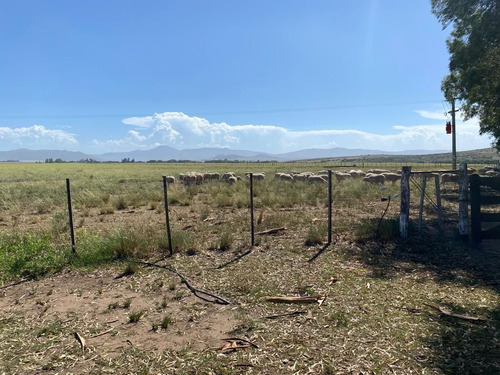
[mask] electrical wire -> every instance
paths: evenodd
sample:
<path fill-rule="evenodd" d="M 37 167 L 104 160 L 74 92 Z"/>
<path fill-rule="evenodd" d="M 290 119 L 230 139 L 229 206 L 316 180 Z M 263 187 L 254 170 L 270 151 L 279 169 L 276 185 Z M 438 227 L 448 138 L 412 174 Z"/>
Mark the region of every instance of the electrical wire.
<path fill-rule="evenodd" d="M 188 111 L 196 116 L 217 115 L 229 115 L 252 114 L 260 114 L 304 112 L 329 111 L 347 109 L 372 108 L 379 107 L 396 106 L 420 104 L 425 104 L 441 102 L 441 100 L 424 100 L 422 101 L 407 101 L 395 102 L 375 103 L 355 104 L 331 106 L 315 107 L 276 108 L 272 109 L 248 110 L 226 111 L 210 111 L 206 112 L 200 111 Z M 36 118 L 42 119 L 87 118 L 109 118 L 118 117 L 122 118 L 131 117 L 141 117 L 150 116 L 152 113 L 144 114 L 130 114 L 122 113 L 120 114 L 79 114 L 57 115 L 22 115 L 18 114 L 6 115 L 0 115 L 0 119 L 11 119 Z"/>

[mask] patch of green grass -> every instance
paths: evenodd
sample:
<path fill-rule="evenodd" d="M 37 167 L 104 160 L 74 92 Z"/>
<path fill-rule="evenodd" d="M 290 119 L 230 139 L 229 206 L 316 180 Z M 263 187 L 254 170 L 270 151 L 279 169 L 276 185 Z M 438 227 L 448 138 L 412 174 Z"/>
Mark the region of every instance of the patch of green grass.
<path fill-rule="evenodd" d="M 129 322 L 130 323 L 136 323 L 138 322 L 144 317 L 145 313 L 144 311 L 140 311 L 136 312 L 131 312 L 128 314 Z"/>
<path fill-rule="evenodd" d="M 66 266 L 69 260 L 68 253 L 68 248 L 61 247 L 57 247 L 53 244 L 51 235 L 41 233 L 26 234 L 0 235 L 0 279 L 7 279 L 17 277 L 34 278 L 38 278 L 50 273 L 57 272 Z"/>
<path fill-rule="evenodd" d="M 193 240 L 192 236 L 189 232 L 185 231 L 175 230 L 171 232 L 172 244 L 174 251 L 179 252 L 186 251 L 193 248 L 194 243 Z"/>
<path fill-rule="evenodd" d="M 162 319 L 161 326 L 162 329 L 166 330 L 172 322 L 170 315 L 166 316 Z"/>

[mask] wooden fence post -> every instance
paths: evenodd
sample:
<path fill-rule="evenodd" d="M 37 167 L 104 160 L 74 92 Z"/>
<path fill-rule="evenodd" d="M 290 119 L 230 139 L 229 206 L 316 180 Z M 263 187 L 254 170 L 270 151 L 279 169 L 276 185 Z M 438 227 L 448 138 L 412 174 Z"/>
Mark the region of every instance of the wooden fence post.
<path fill-rule="evenodd" d="M 250 173 L 249 178 L 250 176 L 250 206 L 251 226 L 251 246 L 253 247 L 255 243 L 254 230 L 254 211 L 253 192 L 253 173 Z"/>
<path fill-rule="evenodd" d="M 328 170 L 328 244 L 332 244 L 332 170 Z"/>
<path fill-rule="evenodd" d="M 68 206 L 69 218 L 69 225 L 70 229 L 71 239 L 72 252 L 76 254 L 75 237 L 73 220 L 72 203 L 70 185 L 70 179 L 68 178 L 66 179 L 67 195 Z"/>
<path fill-rule="evenodd" d="M 470 175 L 470 194 L 471 216 L 471 233 L 472 241 L 477 244 L 481 242 L 481 207 L 480 184 L 480 176 L 476 174 Z"/>
<path fill-rule="evenodd" d="M 467 241 L 469 236 L 468 223 L 468 184 L 467 163 L 460 163 L 459 168 L 459 220 L 458 224 L 459 234 L 463 241 Z"/>
<path fill-rule="evenodd" d="M 170 256 L 174 255 L 173 254 L 173 246 L 172 242 L 170 225 L 169 218 L 168 196 L 167 179 L 165 175 L 163 177 L 164 203 L 165 212 L 166 220 L 166 227 L 168 243 Z"/>
<path fill-rule="evenodd" d="M 402 166 L 401 183 L 401 191 L 400 226 L 400 237 L 404 239 L 408 237 L 409 218 L 410 198 L 410 186 L 409 182 L 411 173 L 411 166 Z"/>
<path fill-rule="evenodd" d="M 420 234 L 422 230 L 423 220 L 423 212 L 425 195 L 427 176 L 423 176 L 422 182 L 420 199 L 419 210 L 419 217 L 418 228 Z"/>

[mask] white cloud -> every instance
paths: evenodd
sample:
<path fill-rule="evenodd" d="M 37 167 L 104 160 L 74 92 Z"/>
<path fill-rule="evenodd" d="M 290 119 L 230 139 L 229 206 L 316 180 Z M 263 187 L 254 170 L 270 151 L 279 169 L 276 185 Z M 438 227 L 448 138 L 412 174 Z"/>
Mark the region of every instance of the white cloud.
<path fill-rule="evenodd" d="M 190 116 L 180 112 L 166 112 L 143 117 L 133 117 L 122 120 L 124 124 L 135 126 L 135 130 L 130 130 L 123 139 L 101 142 L 95 141 L 95 145 L 107 151 L 122 151 L 136 149 L 147 149 L 160 145 L 167 145 L 181 149 L 203 147 L 226 147 L 276 153 L 292 151 L 308 148 L 327 148 L 338 147 L 393 151 L 416 150 L 449 150 L 451 146 L 451 136 L 445 133 L 444 115 L 437 112 L 421 110 L 417 111 L 423 118 L 439 121 L 438 125 L 431 123 L 413 126 L 395 125 L 391 134 L 383 134 L 351 129 L 333 129 L 296 131 L 277 126 L 267 125 L 230 125 L 226 123 L 212 123 L 203 118 Z M 479 126 L 477 120 L 472 119 L 466 123 L 457 118 L 457 150 L 464 150 L 489 147 L 491 143 L 489 137 L 479 135 Z"/>
<path fill-rule="evenodd" d="M 293 130 L 278 126 L 268 125 L 231 125 L 224 122 L 211 122 L 204 118 L 191 116 L 178 112 L 157 113 L 151 116 L 124 118 L 123 123 L 133 127 L 120 136 L 105 140 L 99 139 L 93 140 L 89 150 L 82 151 L 95 153 L 119 151 L 129 151 L 139 149 L 150 149 L 163 144 L 180 149 L 204 147 L 224 147 L 274 153 L 279 153 L 311 148 L 328 148 L 337 147 L 392 151 L 417 150 L 451 150 L 451 136 L 445 133 L 445 125 L 436 112 L 420 110 L 419 114 L 426 119 L 423 124 L 409 126 L 402 124 L 393 125 L 389 134 L 351 129 Z M 34 125 L 30 127 L 0 127 L 0 148 L 5 149 L 23 148 L 40 149 L 74 149 L 78 146 L 84 147 L 77 142 L 76 136 L 63 130 L 49 129 L 41 125 Z M 457 118 L 457 150 L 464 150 L 490 147 L 491 141 L 488 136 L 479 134 L 479 124 L 475 118 L 465 122 Z"/>
<path fill-rule="evenodd" d="M 444 109 L 442 112 L 438 111 L 418 110 L 414 111 L 419 114 L 422 117 L 427 119 L 438 120 L 448 120 L 449 118 L 445 112 Z"/>
<path fill-rule="evenodd" d="M 41 125 L 34 125 L 30 127 L 11 128 L 13 127 L 0 127 L 0 142 L 5 146 L 1 147 L 7 149 L 22 148 L 38 149 L 49 148 L 74 148 L 78 143 L 74 135 L 62 130 L 52 129 L 48 129 Z"/>

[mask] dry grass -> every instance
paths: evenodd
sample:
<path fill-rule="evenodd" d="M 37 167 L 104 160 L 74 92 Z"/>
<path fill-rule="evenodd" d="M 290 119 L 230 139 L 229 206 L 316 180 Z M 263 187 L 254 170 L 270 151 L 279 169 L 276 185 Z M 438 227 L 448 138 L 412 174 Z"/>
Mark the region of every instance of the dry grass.
<path fill-rule="evenodd" d="M 379 197 L 398 192 L 398 186 L 389 186 L 386 191 L 353 180 L 334 185 L 334 233 L 336 242 L 313 262 L 307 262 L 322 246 L 305 246 L 308 237 L 327 239 L 323 229 L 326 222 L 325 189 L 298 184 L 288 188 L 271 181 L 256 185 L 259 223 L 256 230 L 283 227 L 288 228 L 276 235 L 256 236 L 258 245 L 248 255 L 221 269 L 216 268 L 249 249 L 250 240 L 245 181 L 235 188 L 215 183 L 194 188 L 174 187 L 171 192 L 187 204 L 172 204 L 171 211 L 172 226 L 180 244 L 173 257 L 159 263 L 176 268 L 196 287 L 220 295 L 232 302 L 222 307 L 196 298 L 176 275 L 163 269 L 141 266 L 130 271 L 130 257 L 159 259 L 165 247 L 161 194 L 155 198 L 152 190 L 162 187 L 154 182 L 142 184 L 144 198 L 130 199 L 138 188 L 131 177 L 119 195 L 125 197 L 127 209 L 104 215 L 99 214 L 99 205 L 85 204 L 85 221 L 76 233 L 80 243 L 97 234 L 124 259 L 96 269 L 61 271 L 38 280 L 2 288 L 0 293 L 0 361 L 6 374 L 66 373 L 205 374 L 359 374 L 444 374 L 457 373 L 496 374 L 500 372 L 500 260 L 494 244 L 485 243 L 480 253 L 454 240 L 454 228 L 448 225 L 443 236 L 437 236 L 429 209 L 425 234 L 401 243 L 393 234 L 393 223 L 398 213 L 398 200 L 389 209 L 379 239 L 374 239 L 378 221 L 386 206 Z M 15 224 L 5 209 L 0 224 L 5 232 L 40 230 L 45 226 L 61 240 L 67 239 L 52 211 L 30 215 L 38 218 L 36 224 L 21 216 Z M 265 302 L 264 296 L 327 296 L 322 304 L 294 305 Z M 225 353 L 220 350 L 226 337 L 238 337 L 258 345 Z M 439 306 L 460 314 L 482 317 L 484 322 L 474 322 L 441 315 L 425 304 Z M 77 332 L 87 340 L 87 348 L 83 353 L 72 332 Z M 451 219 L 457 202 L 448 199 L 445 208 Z M 87 195 L 101 199 L 102 192 L 88 190 Z M 108 204 L 116 194 L 106 185 L 102 188 L 109 191 Z M 128 323 L 134 312 L 141 317 L 133 324 Z M 286 193 L 295 198 L 292 204 L 281 197 Z M 94 182 L 103 171 L 93 171 Z M 221 251 L 222 238 L 228 247 Z"/>

